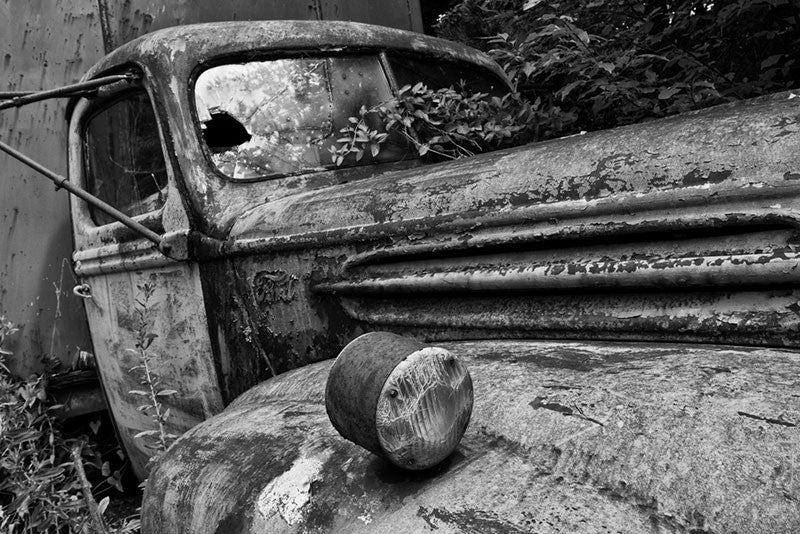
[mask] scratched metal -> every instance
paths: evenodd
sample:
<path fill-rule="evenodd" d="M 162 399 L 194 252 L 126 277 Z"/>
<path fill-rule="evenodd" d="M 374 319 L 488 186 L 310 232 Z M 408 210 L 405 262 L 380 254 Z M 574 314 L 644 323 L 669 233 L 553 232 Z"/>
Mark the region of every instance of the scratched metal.
<path fill-rule="evenodd" d="M 142 510 L 144 534 L 279 532 L 450 533 L 504 532 L 571 533 L 796 532 L 800 527 L 800 492 L 796 448 L 800 423 L 797 369 L 800 357 L 796 351 L 700 345 L 609 342 L 481 342 L 448 343 L 441 345 L 465 360 L 474 381 L 475 401 L 472 422 L 456 452 L 439 467 L 423 473 L 405 472 L 337 436 L 324 411 L 324 389 L 330 361 L 302 368 L 255 387 L 218 416 L 187 432 L 156 466 L 149 479 Z"/>

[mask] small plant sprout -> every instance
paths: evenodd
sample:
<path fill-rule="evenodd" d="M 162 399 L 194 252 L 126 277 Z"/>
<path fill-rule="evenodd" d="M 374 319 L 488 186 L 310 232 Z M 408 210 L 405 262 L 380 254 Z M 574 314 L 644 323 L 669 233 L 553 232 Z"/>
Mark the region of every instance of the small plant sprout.
<path fill-rule="evenodd" d="M 148 318 L 148 313 L 155 290 L 155 286 L 151 281 L 136 285 L 140 295 L 136 300 L 135 312 L 137 323 L 137 327 L 135 349 L 127 349 L 132 353 L 137 356 L 139 363 L 130 369 L 130 373 L 135 373 L 139 375 L 141 385 L 146 388 L 139 390 L 131 390 L 130 394 L 142 397 L 145 402 L 137 408 L 141 411 L 150 416 L 155 424 L 155 429 L 142 431 L 135 435 L 135 438 L 144 440 L 146 446 L 159 452 L 166 451 L 178 436 L 167 431 L 166 424 L 170 414 L 170 408 L 163 409 L 162 399 L 176 395 L 178 391 L 163 388 L 158 375 L 154 369 L 154 356 L 151 351 L 151 347 L 154 341 L 158 336 L 152 332 L 152 326 Z"/>

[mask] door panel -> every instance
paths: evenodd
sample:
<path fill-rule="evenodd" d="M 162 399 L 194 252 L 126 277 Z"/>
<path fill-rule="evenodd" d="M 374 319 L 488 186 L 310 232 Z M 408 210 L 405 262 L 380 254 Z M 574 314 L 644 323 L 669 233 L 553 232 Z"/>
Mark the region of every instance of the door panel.
<path fill-rule="evenodd" d="M 172 434 L 178 435 L 223 409 L 212 353 L 197 264 L 170 262 L 165 265 L 140 271 L 119 272 L 85 277 L 93 295 L 85 304 L 99 369 L 108 401 L 122 440 L 138 477 L 146 476 L 145 465 L 152 452 L 147 446 L 155 441 L 149 437 L 134 438 L 139 432 L 158 429 L 158 424 L 152 419 L 153 411 L 142 412 L 138 407 L 151 404 L 150 398 L 132 391 L 150 392 L 148 384 L 143 382 L 145 370 L 139 367 L 144 364 L 141 348 L 152 335 L 156 336 L 145 352 L 152 381 L 156 382 L 156 390 L 175 390 L 175 394 L 158 397 L 162 410 L 170 409 L 164 430 Z"/>

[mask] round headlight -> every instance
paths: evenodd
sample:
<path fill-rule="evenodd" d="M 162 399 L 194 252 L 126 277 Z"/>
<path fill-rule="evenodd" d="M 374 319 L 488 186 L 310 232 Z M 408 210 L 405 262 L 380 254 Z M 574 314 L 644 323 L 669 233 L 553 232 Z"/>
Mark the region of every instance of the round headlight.
<path fill-rule="evenodd" d="M 442 461 L 454 450 L 466 430 L 472 410 L 473 394 L 471 378 L 464 364 L 452 353 L 442 348 L 428 346 L 413 340 L 385 332 L 374 332 L 357 338 L 343 349 L 331 369 L 326 390 L 326 407 L 331 421 L 342 436 L 406 469 L 425 469 Z"/>

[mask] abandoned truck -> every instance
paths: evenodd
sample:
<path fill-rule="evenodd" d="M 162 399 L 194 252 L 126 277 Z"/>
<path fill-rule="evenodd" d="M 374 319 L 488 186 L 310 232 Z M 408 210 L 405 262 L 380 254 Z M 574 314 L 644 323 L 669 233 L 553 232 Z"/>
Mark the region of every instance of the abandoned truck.
<path fill-rule="evenodd" d="M 71 115 L 69 181 L 75 240 L 75 264 L 108 405 L 137 475 L 148 478 L 142 517 L 146 533 L 319 532 L 796 532 L 800 527 L 800 388 L 800 256 L 800 97 L 785 93 L 622 128 L 565 138 L 434 165 L 423 165 L 398 138 L 378 154 L 334 165 L 329 150 L 349 116 L 394 96 L 402 85 L 420 82 L 439 88 L 463 79 L 474 90 L 496 95 L 509 89 L 500 68 L 474 49 L 416 34 L 350 22 L 221 22 L 158 31 L 123 46 L 98 63 L 84 78 L 103 87 L 75 100 Z M 350 342 L 372 331 L 375 354 L 398 351 L 399 339 L 445 349 L 467 366 L 475 390 L 471 421 L 456 451 L 434 468 L 406 471 L 340 437 L 325 412 L 325 388 L 333 359 Z M 140 351 L 144 346 L 161 389 L 167 431 L 184 435 L 146 472 L 149 450 L 136 435 L 155 426 L 138 408 Z"/>

